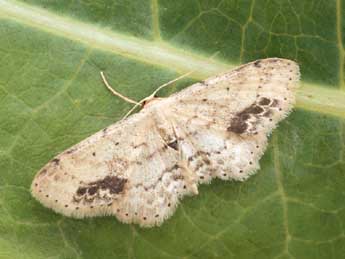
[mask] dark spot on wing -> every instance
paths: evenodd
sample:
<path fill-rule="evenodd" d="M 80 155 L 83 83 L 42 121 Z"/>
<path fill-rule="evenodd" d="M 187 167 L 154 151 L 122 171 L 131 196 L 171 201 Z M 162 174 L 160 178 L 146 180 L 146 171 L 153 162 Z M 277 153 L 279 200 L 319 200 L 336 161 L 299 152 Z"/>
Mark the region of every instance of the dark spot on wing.
<path fill-rule="evenodd" d="M 241 112 L 241 114 L 240 112 L 238 117 L 242 118 L 240 119 L 243 120 L 247 120 L 251 117 L 249 113 L 245 113 Z"/>
<path fill-rule="evenodd" d="M 261 66 L 260 62 L 261 64 L 261 60 L 258 60 L 254 62 L 254 66 L 260 68 Z"/>
<path fill-rule="evenodd" d="M 248 127 L 247 123 L 242 119 L 240 117 L 236 117 L 232 119 L 231 122 L 230 126 L 227 129 L 227 131 L 229 131 L 233 132 L 237 134 L 241 134 L 245 132 Z"/>
<path fill-rule="evenodd" d="M 269 110 L 267 111 L 262 115 L 265 117 L 270 117 L 272 115 L 272 111 Z"/>
<path fill-rule="evenodd" d="M 181 167 L 177 164 L 176 164 L 171 168 L 172 169 L 168 171 L 170 171 L 179 169 Z"/>
<path fill-rule="evenodd" d="M 53 163 L 55 165 L 59 165 L 60 159 L 59 158 L 55 158 L 50 162 Z"/>
<path fill-rule="evenodd" d="M 97 186 L 94 186 L 88 189 L 88 194 L 90 195 L 94 195 L 98 190 Z"/>
<path fill-rule="evenodd" d="M 257 102 L 257 101 L 252 104 L 236 114 L 230 121 L 230 126 L 226 130 L 238 134 L 246 133 L 257 134 L 257 129 L 256 125 L 260 122 L 260 116 L 268 117 L 272 115 L 271 109 L 268 105 L 272 102 L 269 98 L 263 97 Z M 278 105 L 278 103 L 273 101 L 272 104 Z"/>
<path fill-rule="evenodd" d="M 69 149 L 64 153 L 69 154 L 70 154 L 76 151 L 78 149 L 74 148 L 71 148 Z"/>
<path fill-rule="evenodd" d="M 203 160 L 204 161 L 206 165 L 210 165 L 211 163 L 211 161 L 206 157 L 204 157 Z"/>
<path fill-rule="evenodd" d="M 264 110 L 263 108 L 255 104 L 254 104 L 250 106 L 241 112 L 241 114 L 245 115 L 250 114 L 259 114 L 263 112 Z"/>
<path fill-rule="evenodd" d="M 47 173 L 47 169 L 42 169 L 39 173 L 39 175 L 40 177 L 46 175 Z"/>
<path fill-rule="evenodd" d="M 175 150 L 178 150 L 178 144 L 177 140 L 175 140 L 167 144 L 169 147 Z"/>
<path fill-rule="evenodd" d="M 76 196 L 74 196 L 74 200 L 78 202 L 79 201 L 84 198 L 85 202 L 90 202 L 97 198 L 100 199 L 105 199 L 104 197 L 100 197 L 100 191 L 104 191 L 108 190 L 108 191 L 111 196 L 109 197 L 108 198 L 108 202 L 112 195 L 118 194 L 122 192 L 123 192 L 125 185 L 126 184 L 128 180 L 124 178 L 120 178 L 116 176 L 106 176 L 105 178 L 97 181 L 91 182 L 79 187 L 76 192 Z"/>
<path fill-rule="evenodd" d="M 266 105 L 270 104 L 271 101 L 269 101 L 271 100 L 265 97 L 261 98 L 261 100 L 259 101 L 259 105 Z"/>
<path fill-rule="evenodd" d="M 98 189 L 107 190 L 109 190 L 111 194 L 117 194 L 123 191 L 125 184 L 127 181 L 128 180 L 123 178 L 119 178 L 116 176 L 106 176 L 104 179 L 93 182 L 88 185 L 99 187 L 98 188 Z"/>
<path fill-rule="evenodd" d="M 80 196 L 84 195 L 86 193 L 87 189 L 88 188 L 83 187 L 79 187 L 77 190 L 77 195 Z"/>
<path fill-rule="evenodd" d="M 279 105 L 279 101 L 276 99 L 274 99 L 271 105 L 271 107 L 278 107 Z"/>

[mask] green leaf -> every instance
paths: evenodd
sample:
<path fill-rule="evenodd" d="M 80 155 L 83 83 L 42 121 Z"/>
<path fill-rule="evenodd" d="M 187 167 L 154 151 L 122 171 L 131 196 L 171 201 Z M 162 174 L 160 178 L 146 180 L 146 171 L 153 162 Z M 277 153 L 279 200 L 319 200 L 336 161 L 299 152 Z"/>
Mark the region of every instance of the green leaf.
<path fill-rule="evenodd" d="M 299 0 L 282 1 L 256 0 L 188 0 L 147 0 L 59 1 L 27 0 L 19 2 L 0 0 L 0 230 L 0 258 L 231 258 L 341 258 L 345 252 L 345 177 L 345 99 L 343 34 L 344 30 L 342 1 L 321 1 Z M 110 81 L 121 93 L 138 100 L 148 95 L 160 85 L 189 71 L 195 71 L 193 77 L 179 82 L 161 93 L 166 96 L 196 81 L 254 59 L 275 56 L 294 59 L 301 65 L 302 87 L 298 94 L 297 109 L 279 127 L 270 138 L 270 146 L 261 161 L 261 171 L 244 183 L 215 181 L 210 185 L 200 187 L 200 195 L 184 199 L 174 216 L 158 228 L 146 229 L 120 223 L 112 217 L 78 220 L 63 217 L 45 208 L 31 197 L 29 187 L 36 172 L 53 156 L 95 132 L 117 121 L 130 109 L 130 105 L 110 95 L 101 82 L 99 72 L 105 71 Z"/>

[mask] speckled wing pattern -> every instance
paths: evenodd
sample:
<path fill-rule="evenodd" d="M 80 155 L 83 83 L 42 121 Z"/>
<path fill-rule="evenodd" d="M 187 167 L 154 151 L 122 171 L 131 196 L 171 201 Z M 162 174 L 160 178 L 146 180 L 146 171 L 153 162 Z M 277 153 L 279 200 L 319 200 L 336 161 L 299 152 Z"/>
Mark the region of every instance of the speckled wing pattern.
<path fill-rule="evenodd" d="M 216 76 L 195 84 L 167 98 L 157 100 L 146 106 L 139 112 L 95 134 L 57 156 L 39 171 L 32 184 L 32 195 L 47 207 L 65 215 L 79 218 L 106 215 L 115 215 L 121 222 L 138 224 L 145 227 L 157 226 L 173 214 L 182 196 L 197 194 L 199 183 L 208 183 L 214 178 L 243 181 L 259 169 L 259 160 L 267 146 L 267 137 L 277 125 L 291 110 L 295 102 L 295 91 L 298 86 L 299 76 L 299 66 L 293 61 L 276 58 L 270 58 L 249 63 L 229 72 Z"/>

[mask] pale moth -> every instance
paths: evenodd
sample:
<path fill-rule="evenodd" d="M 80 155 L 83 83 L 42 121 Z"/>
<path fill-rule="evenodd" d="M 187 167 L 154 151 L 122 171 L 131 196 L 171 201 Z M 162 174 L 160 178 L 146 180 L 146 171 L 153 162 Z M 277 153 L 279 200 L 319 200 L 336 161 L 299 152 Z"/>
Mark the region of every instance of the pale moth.
<path fill-rule="evenodd" d="M 144 227 L 158 226 L 173 214 L 184 195 L 198 195 L 198 184 L 209 183 L 213 179 L 244 181 L 259 169 L 259 160 L 267 147 L 267 137 L 280 121 L 288 115 L 295 102 L 295 94 L 300 76 L 298 64 L 290 60 L 275 58 L 269 58 L 249 63 L 227 72 L 195 84 L 167 98 L 156 98 L 151 96 L 140 103 L 143 107 L 140 112 L 132 115 L 110 126 L 91 136 L 55 157 L 37 173 L 31 187 L 32 195 L 44 205 L 64 215 L 79 218 L 107 215 L 115 215 L 119 221 L 126 223 L 134 223 Z"/>

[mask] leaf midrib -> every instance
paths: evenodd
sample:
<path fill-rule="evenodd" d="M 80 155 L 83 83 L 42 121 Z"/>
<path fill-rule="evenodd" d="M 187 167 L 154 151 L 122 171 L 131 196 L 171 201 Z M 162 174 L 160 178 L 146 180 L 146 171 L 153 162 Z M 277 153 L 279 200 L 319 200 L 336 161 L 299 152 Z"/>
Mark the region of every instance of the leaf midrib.
<path fill-rule="evenodd" d="M 21 24 L 36 28 L 62 37 L 81 42 L 91 47 L 107 51 L 152 65 L 152 64 L 174 70 L 180 73 L 185 73 L 191 71 L 196 71 L 190 76 L 196 79 L 204 79 L 211 75 L 216 74 L 238 65 L 223 62 L 188 51 L 181 50 L 163 41 L 156 35 L 157 41 L 150 41 L 137 38 L 108 30 L 92 25 L 80 22 L 67 17 L 59 16 L 42 9 L 13 1 L 0 0 L 0 19 L 9 19 Z M 302 82 L 302 86 L 298 92 L 297 97 L 297 107 L 307 110 L 334 116 L 345 118 L 345 92 L 340 89 L 331 89 L 327 87 L 322 87 L 313 83 Z"/>
<path fill-rule="evenodd" d="M 336 24 L 337 40 L 337 44 L 339 52 L 339 82 L 340 88 L 341 90 L 345 90 L 344 77 L 344 47 L 342 42 L 343 38 L 342 33 L 342 7 L 341 0 L 337 0 L 336 3 Z"/>

